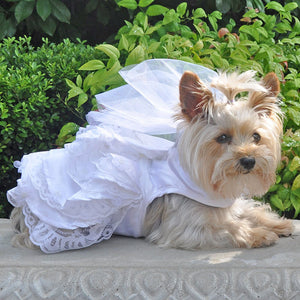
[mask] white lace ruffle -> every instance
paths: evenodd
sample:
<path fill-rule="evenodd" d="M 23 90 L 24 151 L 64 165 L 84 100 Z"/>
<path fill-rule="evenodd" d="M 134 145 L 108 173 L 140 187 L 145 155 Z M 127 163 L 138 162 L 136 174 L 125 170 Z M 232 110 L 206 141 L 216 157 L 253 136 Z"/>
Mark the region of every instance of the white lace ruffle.
<path fill-rule="evenodd" d="M 109 238 L 124 218 L 129 209 L 136 208 L 143 204 L 143 200 L 150 201 L 152 186 L 149 170 L 151 159 L 167 157 L 168 149 L 174 144 L 164 139 L 110 126 L 89 126 L 80 130 L 75 141 L 64 148 L 25 155 L 18 166 L 22 176 L 18 181 L 18 186 L 7 192 L 8 200 L 16 207 L 24 207 L 25 220 L 30 232 L 30 240 L 48 254 L 57 252 L 85 247 Z"/>
<path fill-rule="evenodd" d="M 23 207 L 23 213 L 25 217 L 25 223 L 29 230 L 31 241 L 36 245 L 40 247 L 43 252 L 48 253 L 55 253 L 64 251 L 69 250 L 81 249 L 110 238 L 115 230 L 116 225 L 115 223 L 113 227 L 110 223 L 114 223 L 113 220 L 107 224 L 98 224 L 91 226 L 83 228 L 79 228 L 72 230 L 61 229 L 53 227 L 47 224 L 40 221 L 31 211 L 27 205 Z"/>

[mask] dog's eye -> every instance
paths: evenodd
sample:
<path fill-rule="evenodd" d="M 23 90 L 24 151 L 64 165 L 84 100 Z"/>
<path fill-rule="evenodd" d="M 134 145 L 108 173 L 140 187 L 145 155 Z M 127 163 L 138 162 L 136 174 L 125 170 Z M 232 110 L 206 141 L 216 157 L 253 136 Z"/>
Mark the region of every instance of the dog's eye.
<path fill-rule="evenodd" d="M 254 133 L 253 136 L 254 142 L 257 143 L 261 140 L 261 137 L 258 133 Z"/>
<path fill-rule="evenodd" d="M 217 137 L 216 141 L 221 144 L 223 144 L 228 143 L 228 144 L 232 141 L 232 137 L 231 136 L 226 134 L 224 134 L 220 135 L 219 137 Z"/>

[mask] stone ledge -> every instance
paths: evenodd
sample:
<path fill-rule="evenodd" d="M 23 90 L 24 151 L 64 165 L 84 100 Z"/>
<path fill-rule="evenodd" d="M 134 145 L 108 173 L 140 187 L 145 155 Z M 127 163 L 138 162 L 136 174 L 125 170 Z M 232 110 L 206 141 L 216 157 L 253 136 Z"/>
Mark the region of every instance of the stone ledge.
<path fill-rule="evenodd" d="M 165 250 L 149 244 L 141 239 L 134 239 L 122 237 L 117 237 L 86 249 L 50 255 L 44 254 L 38 250 L 12 248 L 10 241 L 13 234 L 8 220 L 2 219 L 0 223 L 0 299 L 51 299 L 55 300 L 66 299 L 165 299 L 271 299 L 300 299 L 300 221 L 295 221 L 296 231 L 294 237 L 282 238 L 272 247 L 256 249 L 222 249 L 210 251 L 188 251 L 172 249 Z"/>

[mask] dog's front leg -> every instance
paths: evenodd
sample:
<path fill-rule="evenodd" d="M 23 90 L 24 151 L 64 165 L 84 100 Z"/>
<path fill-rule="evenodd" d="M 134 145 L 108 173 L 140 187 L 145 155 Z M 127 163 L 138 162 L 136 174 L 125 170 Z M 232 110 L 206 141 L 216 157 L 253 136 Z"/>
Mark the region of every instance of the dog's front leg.
<path fill-rule="evenodd" d="M 231 247 L 251 247 L 247 241 L 250 222 L 245 220 L 242 228 L 237 216 L 236 217 L 230 208 L 217 208 L 204 205 L 183 196 L 175 194 L 170 194 L 157 199 L 148 207 L 144 228 L 144 234 L 147 240 L 157 244 L 162 247 L 168 247 L 188 249 Z"/>

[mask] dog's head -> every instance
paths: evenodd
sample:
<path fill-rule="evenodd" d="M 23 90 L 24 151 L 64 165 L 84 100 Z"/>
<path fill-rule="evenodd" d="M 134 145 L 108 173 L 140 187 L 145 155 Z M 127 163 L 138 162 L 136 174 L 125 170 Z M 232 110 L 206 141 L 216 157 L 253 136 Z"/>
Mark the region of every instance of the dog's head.
<path fill-rule="evenodd" d="M 176 116 L 183 120 L 181 129 L 182 133 L 178 141 L 178 150 L 181 164 L 190 175 L 194 181 L 213 197 L 222 198 L 235 198 L 245 194 L 249 196 L 263 195 L 275 180 L 275 172 L 281 156 L 280 139 L 282 132 L 282 115 L 279 108 L 277 98 L 280 88 L 279 80 L 274 73 L 269 73 L 260 82 L 254 79 L 255 72 L 250 71 L 243 73 L 221 74 L 211 82 L 209 86 L 203 83 L 195 73 L 185 71 L 180 82 L 180 100 L 181 112 Z M 223 101 L 218 101 L 210 88 L 214 88 L 222 92 L 224 97 Z"/>

